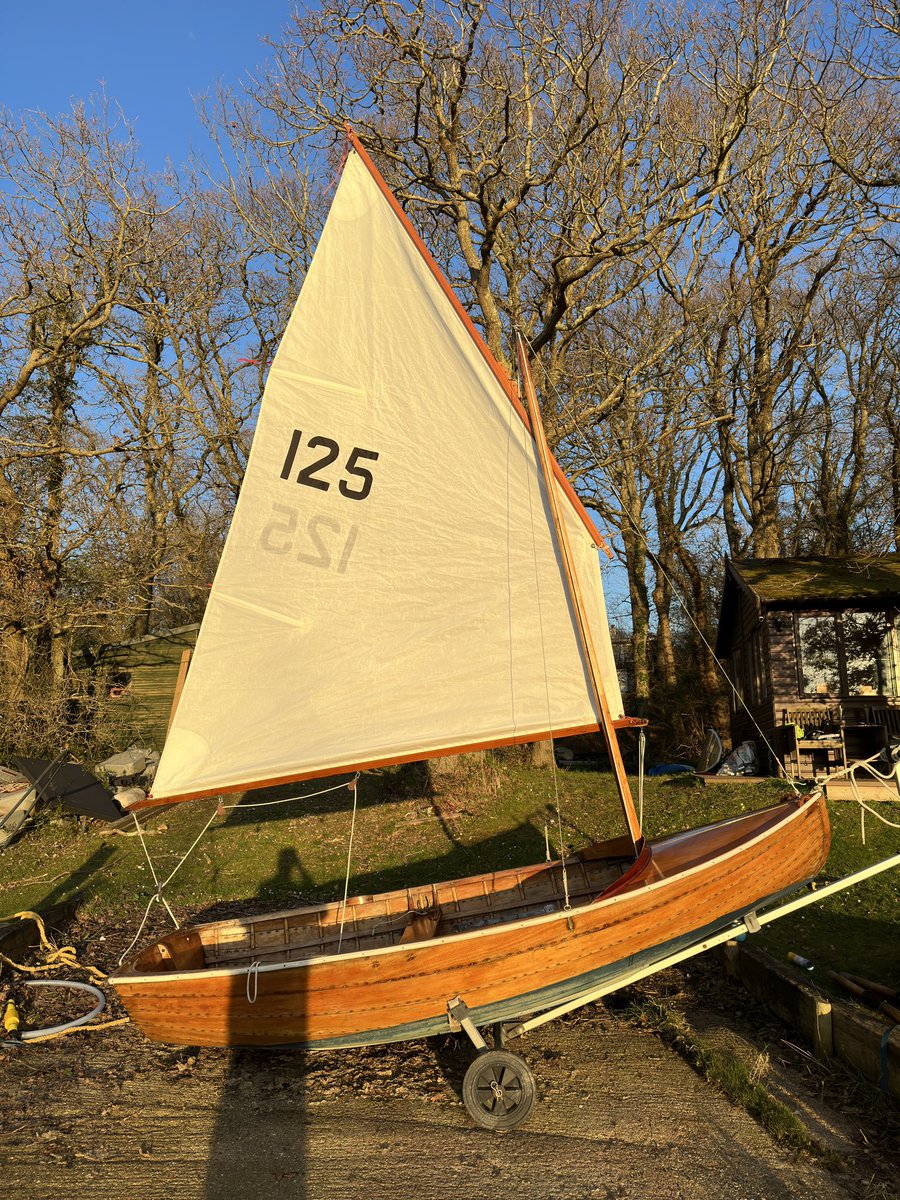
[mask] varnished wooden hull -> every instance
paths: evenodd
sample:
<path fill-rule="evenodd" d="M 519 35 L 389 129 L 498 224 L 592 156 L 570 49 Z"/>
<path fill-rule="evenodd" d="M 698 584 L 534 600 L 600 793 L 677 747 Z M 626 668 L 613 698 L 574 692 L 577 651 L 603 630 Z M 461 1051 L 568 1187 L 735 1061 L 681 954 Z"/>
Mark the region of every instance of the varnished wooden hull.
<path fill-rule="evenodd" d="M 157 1041 L 186 1045 L 335 1047 L 389 1042 L 446 1031 L 448 1000 L 462 995 L 477 1025 L 517 1017 L 548 1008 L 638 966 L 657 962 L 675 949 L 698 940 L 750 910 L 803 884 L 820 870 L 828 854 L 830 835 L 824 799 L 815 797 L 661 840 L 647 849 L 634 867 L 596 899 L 572 909 L 409 943 L 309 958 L 304 961 L 138 973 L 133 963 L 110 981 L 143 1034 Z"/>

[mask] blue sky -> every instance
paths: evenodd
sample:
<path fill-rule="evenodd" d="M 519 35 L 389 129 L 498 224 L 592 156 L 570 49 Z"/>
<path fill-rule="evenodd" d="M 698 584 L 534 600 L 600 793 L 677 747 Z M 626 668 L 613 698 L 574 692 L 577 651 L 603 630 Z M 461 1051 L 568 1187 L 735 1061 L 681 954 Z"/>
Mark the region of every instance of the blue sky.
<path fill-rule="evenodd" d="M 192 97 L 214 87 L 219 80 L 233 85 L 267 58 L 268 50 L 259 39 L 276 36 L 289 21 L 295 5 L 291 0 L 95 0 L 0 0 L 0 104 L 13 110 L 42 109 L 53 115 L 68 109 L 71 99 L 84 99 L 98 91 L 103 80 L 108 97 L 115 99 L 133 122 L 149 167 L 159 169 L 169 157 L 177 165 L 187 157 L 191 144 L 202 145 L 203 139 Z"/>
<path fill-rule="evenodd" d="M 214 88 L 218 81 L 235 86 L 267 58 L 269 52 L 261 38 L 277 38 L 297 6 L 295 0 L 65 0 L 0 0 L 0 105 L 13 110 L 40 109 L 53 116 L 68 109 L 72 100 L 86 99 L 105 86 L 107 96 L 118 103 L 134 126 L 149 168 L 159 170 L 169 158 L 177 166 L 187 158 L 192 146 L 202 151 L 206 141 L 196 114 L 194 97 Z M 611 563 L 604 572 L 611 619 L 626 623 L 624 572 Z M 607 538 L 611 531 L 598 522 Z"/>

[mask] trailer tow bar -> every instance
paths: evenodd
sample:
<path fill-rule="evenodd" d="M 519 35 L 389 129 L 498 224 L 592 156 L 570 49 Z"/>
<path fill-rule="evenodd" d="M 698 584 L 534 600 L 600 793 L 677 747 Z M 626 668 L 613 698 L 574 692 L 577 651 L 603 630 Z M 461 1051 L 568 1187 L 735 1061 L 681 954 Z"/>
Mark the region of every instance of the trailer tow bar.
<path fill-rule="evenodd" d="M 761 911 L 752 910 L 725 930 L 651 964 L 623 974 L 597 987 L 582 993 L 550 1010 L 523 1022 L 505 1028 L 506 1037 L 514 1037 L 523 1034 L 595 1000 L 686 960 L 744 934 L 759 932 L 763 926 L 831 896 L 884 871 L 900 866 L 900 854 L 896 854 L 878 863 L 833 882 L 812 890 L 772 909 Z"/>

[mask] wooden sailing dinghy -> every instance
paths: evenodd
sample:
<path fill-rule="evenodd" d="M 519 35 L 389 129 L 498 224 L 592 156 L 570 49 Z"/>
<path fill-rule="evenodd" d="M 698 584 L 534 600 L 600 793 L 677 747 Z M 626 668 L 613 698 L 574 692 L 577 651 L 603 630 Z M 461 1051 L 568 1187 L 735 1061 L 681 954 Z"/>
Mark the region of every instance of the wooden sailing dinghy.
<path fill-rule="evenodd" d="M 350 1047 L 439 1033 L 460 996 L 476 1027 L 546 1009 L 638 964 L 651 964 L 814 877 L 827 857 L 830 830 L 821 797 L 792 802 L 648 844 L 642 839 L 616 739 L 624 719 L 604 609 L 596 529 L 546 449 L 524 353 L 519 352 L 530 416 L 358 141 L 353 143 L 312 264 L 268 378 L 247 472 L 187 679 L 148 803 L 164 804 L 272 784 L 600 728 L 605 734 L 625 816 L 626 835 L 558 862 L 176 931 L 138 953 L 111 981 L 138 1027 L 155 1040 L 194 1045 Z M 485 1085 L 494 1100 L 505 1088 L 505 1065 Z"/>

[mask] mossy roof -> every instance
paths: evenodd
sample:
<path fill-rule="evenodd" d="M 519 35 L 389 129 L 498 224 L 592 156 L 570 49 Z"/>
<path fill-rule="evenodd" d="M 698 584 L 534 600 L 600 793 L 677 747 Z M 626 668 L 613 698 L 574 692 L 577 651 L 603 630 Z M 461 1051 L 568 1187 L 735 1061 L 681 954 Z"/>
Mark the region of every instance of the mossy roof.
<path fill-rule="evenodd" d="M 877 556 L 840 559 L 831 557 L 765 558 L 727 561 L 716 643 L 716 655 L 725 657 L 739 634 L 736 624 L 741 594 L 751 599 L 759 615 L 768 610 L 791 610 L 841 608 L 857 605 L 876 608 L 900 606 L 900 552 Z"/>
<path fill-rule="evenodd" d="M 873 557 L 836 558 L 824 557 L 750 559 L 732 561 L 730 567 L 740 581 L 765 606 L 774 607 L 783 604 L 793 607 L 819 602 L 830 603 L 845 601 L 878 600 L 893 602 L 900 600 L 900 552 Z"/>
<path fill-rule="evenodd" d="M 105 645 L 97 652 L 95 662 L 96 667 L 126 669 L 164 667 L 173 664 L 178 667 L 183 649 L 194 649 L 200 624 L 192 624 L 159 634 L 151 635 L 131 642 Z"/>

